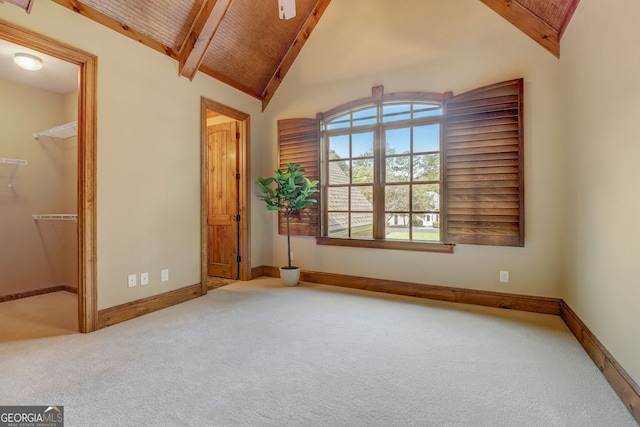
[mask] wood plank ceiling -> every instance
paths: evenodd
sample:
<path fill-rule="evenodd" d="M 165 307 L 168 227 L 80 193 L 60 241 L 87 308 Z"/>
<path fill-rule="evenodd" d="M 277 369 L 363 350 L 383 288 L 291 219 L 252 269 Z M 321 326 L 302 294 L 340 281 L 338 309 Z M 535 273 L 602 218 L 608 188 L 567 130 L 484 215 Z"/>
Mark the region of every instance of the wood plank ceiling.
<path fill-rule="evenodd" d="M 170 56 L 178 61 L 179 74 L 191 79 L 200 71 L 261 100 L 265 108 L 331 0 L 296 0 L 296 17 L 286 20 L 278 19 L 278 0 L 135 0 L 53 0 L 57 3 Z"/>
<path fill-rule="evenodd" d="M 279 20 L 277 0 L 80 0 L 52 0 L 57 3 L 170 56 L 178 61 L 179 74 L 191 79 L 200 71 L 261 100 L 264 110 L 331 0 L 296 0 L 296 16 L 288 20 Z M 560 40 L 580 0 L 480 0 L 558 57 Z"/>
<path fill-rule="evenodd" d="M 481 0 L 481 1 L 514 25 L 554 55 L 559 58 L 560 54 L 560 41 L 578 5 L 579 0 Z"/>

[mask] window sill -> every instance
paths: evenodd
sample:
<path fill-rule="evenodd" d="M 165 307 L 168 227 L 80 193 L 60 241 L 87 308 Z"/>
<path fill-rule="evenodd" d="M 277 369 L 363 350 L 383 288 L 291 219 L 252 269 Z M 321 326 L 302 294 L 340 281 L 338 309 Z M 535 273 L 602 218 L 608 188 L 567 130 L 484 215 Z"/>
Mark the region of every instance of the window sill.
<path fill-rule="evenodd" d="M 455 245 L 451 244 L 424 242 L 390 241 L 386 240 L 364 239 L 351 239 L 322 237 L 316 237 L 316 244 L 321 245 L 343 246 L 371 248 L 397 250 L 431 252 L 453 254 Z"/>

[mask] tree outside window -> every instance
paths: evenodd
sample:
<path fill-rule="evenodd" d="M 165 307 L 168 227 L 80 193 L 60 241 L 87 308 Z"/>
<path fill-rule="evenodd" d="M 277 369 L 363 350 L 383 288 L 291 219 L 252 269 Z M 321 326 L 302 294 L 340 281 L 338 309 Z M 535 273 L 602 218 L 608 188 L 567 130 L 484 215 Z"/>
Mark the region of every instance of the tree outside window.
<path fill-rule="evenodd" d="M 354 238 L 369 238 L 404 241 L 440 241 L 439 217 L 440 213 L 442 108 L 441 102 L 396 102 L 382 103 L 339 113 L 321 123 L 327 183 L 326 201 L 328 224 L 325 229 L 327 237 Z"/>

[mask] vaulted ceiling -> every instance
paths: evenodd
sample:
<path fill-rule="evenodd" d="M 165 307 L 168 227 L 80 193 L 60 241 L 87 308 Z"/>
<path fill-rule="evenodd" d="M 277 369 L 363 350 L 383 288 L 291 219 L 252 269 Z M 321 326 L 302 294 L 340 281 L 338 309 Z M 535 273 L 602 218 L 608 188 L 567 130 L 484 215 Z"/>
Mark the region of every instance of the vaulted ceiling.
<path fill-rule="evenodd" d="M 261 100 L 265 109 L 331 0 L 296 0 L 296 16 L 287 20 L 278 19 L 278 0 L 52 0 L 57 3 L 176 59 L 180 75 L 192 80 L 198 70 Z M 560 40 L 580 0 L 480 0 L 556 56 L 560 56 Z M 32 0 L 4 0 L 15 4 L 24 3 L 31 7 Z"/>
<path fill-rule="evenodd" d="M 53 0 L 57 3 L 132 38 L 177 60 L 180 75 L 192 79 L 198 70 L 261 100 L 265 108 L 331 0 L 296 0 L 296 16 L 286 20 L 280 20 L 277 0 L 81 0 Z"/>

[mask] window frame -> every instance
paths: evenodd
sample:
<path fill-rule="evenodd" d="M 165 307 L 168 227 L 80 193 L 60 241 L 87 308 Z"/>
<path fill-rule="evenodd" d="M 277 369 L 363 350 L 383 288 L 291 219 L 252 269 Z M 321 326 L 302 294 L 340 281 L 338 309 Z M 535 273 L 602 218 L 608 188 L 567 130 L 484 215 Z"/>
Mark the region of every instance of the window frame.
<path fill-rule="evenodd" d="M 328 236 L 328 207 L 326 202 L 328 198 L 329 146 L 328 137 L 338 135 L 352 135 L 357 133 L 374 132 L 374 151 L 373 155 L 375 179 L 373 185 L 374 198 L 384 197 L 386 182 L 386 130 L 390 129 L 411 128 L 439 123 L 440 129 L 439 152 L 440 160 L 440 171 L 438 181 L 428 179 L 429 183 L 436 183 L 440 188 L 441 201 L 443 200 L 442 193 L 445 189 L 443 168 L 444 152 L 445 101 L 451 97 L 451 93 L 413 92 L 383 94 L 383 90 L 380 86 L 373 88 L 371 97 L 351 102 L 317 115 L 320 126 L 320 144 L 321 182 L 326 183 L 321 186 L 321 198 L 323 202 L 321 228 L 321 236 L 316 238 L 316 242 L 321 245 L 346 246 L 446 253 L 453 253 L 454 245 L 442 242 L 444 236 L 440 228 L 438 241 L 384 239 L 384 227 L 380 227 L 380 220 L 386 226 L 385 202 L 373 206 L 373 237 L 351 237 L 345 238 Z M 385 122 L 382 109 L 389 104 L 422 103 L 438 103 L 442 109 L 442 115 Z M 373 107 L 376 108 L 376 123 L 353 127 L 353 114 Z M 327 129 L 326 123 L 347 114 L 350 115 L 350 126 L 341 128 Z M 438 215 L 443 219 L 446 207 L 440 203 Z M 409 221 L 414 210 L 409 199 Z M 345 188 L 352 188 L 354 183 L 350 182 Z M 413 148 L 408 155 L 413 156 Z M 408 185 L 414 185 L 411 179 Z M 349 161 L 353 160 L 350 153 Z M 353 212 L 350 208 L 346 211 Z"/>

